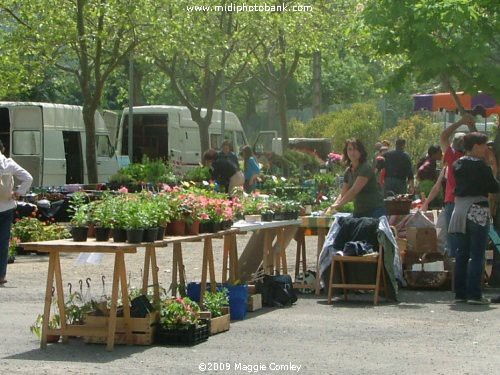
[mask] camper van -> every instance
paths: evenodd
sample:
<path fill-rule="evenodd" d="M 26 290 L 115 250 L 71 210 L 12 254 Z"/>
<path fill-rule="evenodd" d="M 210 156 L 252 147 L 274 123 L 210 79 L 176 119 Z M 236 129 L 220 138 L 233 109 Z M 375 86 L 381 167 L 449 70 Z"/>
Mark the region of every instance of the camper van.
<path fill-rule="evenodd" d="M 88 179 L 86 163 L 86 133 L 82 113 L 82 107 L 78 106 L 46 103 L 22 102 L 0 102 L 0 138 L 6 148 L 6 155 L 12 158 L 33 176 L 33 186 L 60 186 L 65 184 L 88 183 Z M 106 182 L 110 176 L 118 171 L 118 162 L 115 154 L 113 134 L 109 132 L 104 119 L 105 117 L 111 126 L 116 117 L 112 112 L 105 113 L 104 117 L 97 111 L 95 115 L 96 135 L 96 157 L 99 182 Z"/>
<path fill-rule="evenodd" d="M 131 162 L 140 162 L 143 156 L 153 159 L 169 160 L 177 172 L 184 172 L 199 165 L 202 157 L 199 129 L 198 124 L 192 120 L 190 112 L 187 107 L 178 106 L 157 105 L 153 106 L 141 106 L 133 107 L 133 114 L 132 131 L 129 133 L 129 109 L 125 108 L 120 121 L 117 142 L 117 154 L 121 156 L 127 156 Z M 247 145 L 247 140 L 238 118 L 234 113 L 225 111 L 225 125 L 224 138 L 232 141 L 236 154 L 242 146 Z M 209 144 L 211 148 L 220 149 L 223 139 L 221 132 L 221 110 L 213 110 L 212 123 L 209 127 Z M 129 134 L 132 134 L 133 143 L 129 145 Z M 207 111 L 202 110 L 202 117 Z"/>

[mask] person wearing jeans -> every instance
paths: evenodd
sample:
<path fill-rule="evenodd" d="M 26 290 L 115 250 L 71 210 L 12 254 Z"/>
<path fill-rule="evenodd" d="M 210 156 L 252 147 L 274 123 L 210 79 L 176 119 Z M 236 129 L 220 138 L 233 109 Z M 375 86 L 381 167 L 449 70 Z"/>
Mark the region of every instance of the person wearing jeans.
<path fill-rule="evenodd" d="M 455 204 L 449 224 L 449 233 L 453 236 L 456 249 L 454 282 L 455 290 L 455 301 L 479 305 L 488 304 L 489 300 L 483 298 L 481 290 L 481 280 L 484 273 L 485 254 L 490 223 L 490 213 L 488 197 L 488 193 L 496 193 L 500 190 L 498 182 L 493 175 L 492 169 L 486 164 L 485 160 L 487 153 L 487 135 L 476 132 L 465 134 L 463 139 L 466 155 L 457 160 L 453 165 L 456 183 L 455 194 Z"/>
<path fill-rule="evenodd" d="M 7 282 L 6 275 L 8 260 L 8 255 L 10 234 L 13 218 L 14 210 L 16 206 L 15 200 L 21 195 L 26 194 L 33 180 L 31 175 L 14 161 L 4 155 L 5 149 L 0 139 L 0 178 L 2 178 L 3 187 L 0 189 L 2 193 L 0 199 L 0 287 Z M 11 191 L 10 187 L 13 187 L 14 178 L 21 181 L 21 185 L 15 190 Z M 9 188 L 5 194 L 4 190 L 8 185 Z"/>

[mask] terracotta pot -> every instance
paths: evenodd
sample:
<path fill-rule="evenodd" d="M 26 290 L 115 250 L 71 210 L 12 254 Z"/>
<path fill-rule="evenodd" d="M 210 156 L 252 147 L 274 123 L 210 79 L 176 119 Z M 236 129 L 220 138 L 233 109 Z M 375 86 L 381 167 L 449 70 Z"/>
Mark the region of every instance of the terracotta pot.
<path fill-rule="evenodd" d="M 186 224 L 184 220 L 174 220 L 167 225 L 166 233 L 169 235 L 176 236 L 180 236 L 185 235 L 186 231 Z"/>
<path fill-rule="evenodd" d="M 200 232 L 200 223 L 199 221 L 195 221 L 188 225 L 186 227 L 186 231 L 188 235 L 198 235 Z"/>
<path fill-rule="evenodd" d="M 47 343 L 57 343 L 59 341 L 60 337 L 60 335 L 47 335 L 47 339 L 46 337 Z"/>

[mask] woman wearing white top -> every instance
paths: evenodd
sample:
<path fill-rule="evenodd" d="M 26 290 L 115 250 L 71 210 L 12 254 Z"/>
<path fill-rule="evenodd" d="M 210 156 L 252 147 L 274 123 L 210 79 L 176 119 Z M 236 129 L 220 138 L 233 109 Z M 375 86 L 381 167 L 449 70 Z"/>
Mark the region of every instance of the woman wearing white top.
<path fill-rule="evenodd" d="M 5 184 L 4 186 L 9 186 L 9 179 L 15 178 L 21 182 L 20 186 L 15 190 L 9 192 L 0 198 L 0 286 L 4 285 L 7 281 L 5 277 L 7 268 L 10 233 L 12 224 L 14 211 L 16 206 L 15 200 L 20 196 L 26 194 L 31 185 L 33 179 L 31 175 L 14 161 L 3 154 L 5 149 L 0 139 L 0 177 Z"/>

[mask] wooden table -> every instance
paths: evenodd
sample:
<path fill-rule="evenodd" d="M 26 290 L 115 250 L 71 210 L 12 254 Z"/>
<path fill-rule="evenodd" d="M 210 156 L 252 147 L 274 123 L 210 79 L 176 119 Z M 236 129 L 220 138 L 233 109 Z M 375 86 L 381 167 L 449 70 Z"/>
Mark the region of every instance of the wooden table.
<path fill-rule="evenodd" d="M 137 253 L 137 247 L 145 245 L 136 244 L 105 242 L 98 242 L 91 239 L 86 242 L 75 242 L 71 240 L 59 240 L 25 243 L 21 245 L 26 249 L 49 253 L 49 259 L 42 329 L 41 348 L 47 348 L 47 335 L 60 335 L 65 343 L 69 336 L 107 336 L 107 351 L 113 350 L 116 321 L 118 294 L 118 288 L 121 287 L 121 295 L 123 303 L 126 340 L 128 344 L 132 343 L 131 325 L 124 253 Z M 61 272 L 60 253 L 81 253 L 111 253 L 115 255 L 109 324 L 108 328 L 91 328 L 83 326 L 68 325 L 66 321 L 63 285 Z M 53 295 L 54 280 L 60 319 L 60 329 L 49 329 L 50 311 Z"/>
<path fill-rule="evenodd" d="M 173 296 L 177 296 L 179 290 L 181 295 L 185 295 L 186 279 L 182 251 L 182 243 L 189 242 L 203 242 L 202 271 L 200 287 L 201 289 L 199 304 L 203 303 L 203 293 L 209 280 L 212 293 L 216 291 L 216 282 L 212 240 L 216 238 L 222 238 L 224 241 L 224 257 L 225 261 L 229 260 L 230 264 L 234 264 L 236 268 L 231 268 L 232 272 L 237 272 L 237 254 L 234 249 L 235 243 L 235 236 L 239 229 L 229 229 L 215 233 L 202 233 L 197 235 L 175 236 L 165 237 L 162 241 L 158 241 L 146 247 L 146 252 L 143 279 L 143 294 L 145 294 L 148 286 L 149 273 L 150 269 L 152 272 L 155 300 L 157 293 L 159 296 L 156 256 L 155 248 L 161 246 L 165 246 L 169 244 L 173 244 L 173 258 L 172 281 L 171 287 Z M 222 281 L 226 282 L 228 278 L 224 276 L 224 266 Z M 236 281 L 232 277 L 230 281 Z M 227 272 L 227 265 L 225 269 Z"/>
<path fill-rule="evenodd" d="M 262 267 L 264 273 L 272 275 L 279 273 L 288 274 L 285 250 L 290 242 L 294 237 L 297 230 L 302 220 L 286 220 L 280 221 L 249 223 L 242 221 L 235 223 L 232 228 L 238 229 L 240 233 L 253 232 L 251 237 L 245 247 L 238 260 L 239 274 L 239 280 L 245 282 L 249 281 L 256 272 Z"/>
<path fill-rule="evenodd" d="M 333 217 L 319 216 L 303 216 L 301 219 L 301 224 L 296 236 L 297 243 L 297 247 L 295 269 L 295 276 L 296 278 L 300 271 L 300 266 L 302 263 L 302 271 L 305 275 L 307 268 L 305 238 L 306 235 L 312 235 L 316 232 L 317 238 L 316 260 L 315 265 L 316 277 L 314 286 L 315 294 L 320 295 L 319 256 L 322 250 L 325 240 L 326 235 L 333 222 L 334 218 Z M 294 288 L 304 288 L 302 289 L 312 288 L 309 284 L 301 283 L 294 283 Z"/>

